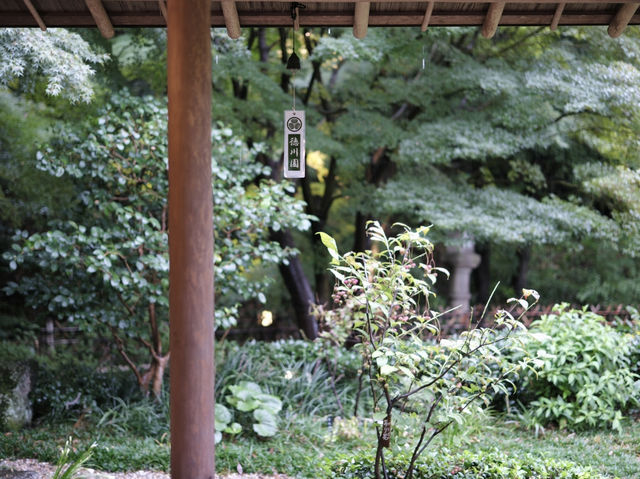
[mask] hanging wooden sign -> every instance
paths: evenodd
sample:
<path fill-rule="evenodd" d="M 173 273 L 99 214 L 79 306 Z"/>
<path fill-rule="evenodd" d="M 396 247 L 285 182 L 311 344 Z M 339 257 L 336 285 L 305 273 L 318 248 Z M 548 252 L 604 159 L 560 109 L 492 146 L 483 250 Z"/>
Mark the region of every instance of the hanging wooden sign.
<path fill-rule="evenodd" d="M 305 112 L 298 110 L 290 110 L 284 112 L 284 178 L 305 178 Z"/>

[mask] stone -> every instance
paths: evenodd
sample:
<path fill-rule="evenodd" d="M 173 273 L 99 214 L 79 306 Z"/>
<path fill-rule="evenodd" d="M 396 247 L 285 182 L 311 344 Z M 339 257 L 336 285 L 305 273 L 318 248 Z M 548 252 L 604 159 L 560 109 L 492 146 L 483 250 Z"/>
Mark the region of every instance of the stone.
<path fill-rule="evenodd" d="M 11 469 L 4 469 L 0 468 L 0 479 L 41 479 L 41 476 L 37 472 L 33 471 L 19 471 Z"/>
<path fill-rule="evenodd" d="M 3 378 L 0 382 L 0 426 L 6 430 L 18 430 L 26 425 L 30 424 L 32 417 L 32 406 L 29 398 L 29 394 L 31 390 L 31 373 L 30 368 L 27 362 L 12 362 L 0 366 L 0 376 Z"/>
<path fill-rule="evenodd" d="M 446 258 L 451 267 L 450 292 L 449 290 L 450 302 L 450 307 L 458 309 L 454 310 L 456 314 L 467 314 L 470 310 L 470 301 L 471 297 L 470 284 L 472 270 L 480 264 L 481 258 L 474 250 L 474 242 L 472 238 L 463 235 L 461 243 L 447 246 L 446 251 Z"/>

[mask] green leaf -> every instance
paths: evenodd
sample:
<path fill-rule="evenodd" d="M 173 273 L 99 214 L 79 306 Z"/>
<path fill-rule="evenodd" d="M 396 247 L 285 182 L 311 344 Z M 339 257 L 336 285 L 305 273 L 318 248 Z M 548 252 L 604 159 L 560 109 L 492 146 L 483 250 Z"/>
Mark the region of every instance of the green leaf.
<path fill-rule="evenodd" d="M 339 256 L 337 246 L 335 240 L 329 235 L 323 232 L 316 233 L 320 236 L 321 241 L 328 251 L 332 258 L 332 262 L 338 262 Z"/>
<path fill-rule="evenodd" d="M 262 403 L 260 401 L 253 399 L 249 400 L 243 401 L 238 401 L 237 405 L 236 403 L 236 408 L 241 411 L 246 412 L 252 411 L 261 406 Z"/>
<path fill-rule="evenodd" d="M 256 409 L 253 413 L 253 417 L 257 422 L 267 424 L 273 425 L 277 425 L 277 416 L 269 411 L 262 409 Z"/>
<path fill-rule="evenodd" d="M 398 366 L 398 369 L 404 373 L 407 376 L 412 379 L 414 379 L 415 376 L 414 375 L 411 371 L 411 370 L 406 367 L 402 366 Z"/>
<path fill-rule="evenodd" d="M 268 411 L 274 414 L 276 414 L 281 411 L 282 407 L 282 401 L 278 397 L 262 393 L 256 395 L 255 398 L 256 401 L 260 402 L 260 408 Z"/>
<path fill-rule="evenodd" d="M 277 432 L 277 427 L 270 424 L 259 423 L 253 425 L 253 429 L 259 436 L 264 437 L 274 437 Z"/>
<path fill-rule="evenodd" d="M 235 422 L 228 427 L 224 429 L 224 432 L 228 434 L 235 435 L 240 433 L 242 429 L 241 425 L 239 423 Z"/>
<path fill-rule="evenodd" d="M 216 430 L 224 429 L 227 425 L 232 419 L 232 415 L 228 408 L 219 403 L 215 405 L 215 424 Z"/>
<path fill-rule="evenodd" d="M 380 369 L 380 374 L 384 376 L 387 376 L 391 374 L 396 371 L 397 371 L 397 368 L 394 366 L 390 366 L 392 365 L 384 364 Z"/>

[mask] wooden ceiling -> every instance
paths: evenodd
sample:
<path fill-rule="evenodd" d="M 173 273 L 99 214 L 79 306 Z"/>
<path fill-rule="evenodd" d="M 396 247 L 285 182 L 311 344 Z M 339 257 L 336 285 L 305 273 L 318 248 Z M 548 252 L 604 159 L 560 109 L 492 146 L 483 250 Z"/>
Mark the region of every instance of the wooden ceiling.
<path fill-rule="evenodd" d="M 639 2 L 623 2 L 609 3 L 589 0 L 581 3 L 559 3 L 551 0 L 470 3 L 452 0 L 435 2 L 399 0 L 372 1 L 354 0 L 302 0 L 304 7 L 299 8 L 295 26 L 312 27 L 353 27 L 354 35 L 359 38 L 365 37 L 368 27 L 391 26 L 414 26 L 426 30 L 428 26 L 480 26 L 485 37 L 492 37 L 500 25 L 528 25 L 549 26 L 553 29 L 563 25 L 609 25 L 609 35 L 618 37 L 629 24 L 640 24 Z M 114 27 L 161 27 L 166 25 L 166 0 L 0 0 L 0 27 L 98 27 L 104 36 L 112 37 Z M 226 27 L 231 38 L 239 37 L 242 27 L 284 27 L 292 25 L 292 1 L 256 1 L 212 0 L 211 5 L 211 27 Z"/>

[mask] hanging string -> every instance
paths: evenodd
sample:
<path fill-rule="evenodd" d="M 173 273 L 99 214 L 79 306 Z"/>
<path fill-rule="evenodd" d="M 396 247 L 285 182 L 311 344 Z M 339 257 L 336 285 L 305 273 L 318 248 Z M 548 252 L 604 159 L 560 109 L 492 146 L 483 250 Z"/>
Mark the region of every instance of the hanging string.
<path fill-rule="evenodd" d="M 291 82 L 293 102 L 293 110 L 295 113 L 296 107 L 296 95 L 295 80 L 295 76 L 296 70 L 292 68 Z M 295 18 L 294 20 L 294 28 L 292 28 L 292 56 L 295 55 Z"/>
<path fill-rule="evenodd" d="M 293 106 L 293 111 L 297 110 L 296 109 L 296 92 L 294 83 L 295 77 L 295 73 L 293 73 L 292 76 L 292 83 L 291 81 L 292 88 Z"/>
<path fill-rule="evenodd" d="M 291 6 L 291 15 L 293 23 L 292 34 L 292 52 L 287 61 L 286 67 L 291 73 L 291 81 L 293 101 L 293 110 L 295 111 L 296 107 L 295 84 L 295 74 L 301 67 L 300 60 L 295 51 L 296 45 L 295 32 L 298 19 L 298 8 L 305 8 L 304 5 L 294 2 Z"/>

